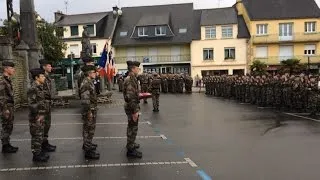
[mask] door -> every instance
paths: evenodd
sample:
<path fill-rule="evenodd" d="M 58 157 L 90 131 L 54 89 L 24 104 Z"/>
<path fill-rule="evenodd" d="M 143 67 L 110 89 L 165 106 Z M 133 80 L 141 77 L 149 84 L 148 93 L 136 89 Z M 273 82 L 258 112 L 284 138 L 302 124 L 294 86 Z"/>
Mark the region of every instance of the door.
<path fill-rule="evenodd" d="M 166 72 L 166 67 L 161 67 L 161 74 L 165 74 Z"/>
<path fill-rule="evenodd" d="M 172 67 L 166 67 L 166 73 L 174 73 L 172 71 Z"/>
<path fill-rule="evenodd" d="M 171 61 L 176 62 L 180 61 L 181 57 L 180 59 L 181 55 L 181 50 L 179 46 L 175 46 L 171 47 Z"/>
<path fill-rule="evenodd" d="M 156 63 L 158 62 L 158 56 L 157 58 L 158 54 L 157 48 L 152 47 L 154 48 L 149 48 L 149 62 Z"/>
<path fill-rule="evenodd" d="M 288 46 L 288 45 L 286 46 L 280 46 L 279 53 L 279 60 L 281 61 L 286 60 L 292 58 L 294 53 L 293 52 L 293 46 Z"/>
<path fill-rule="evenodd" d="M 136 59 L 136 55 L 135 48 L 127 48 L 127 60 L 135 61 Z"/>
<path fill-rule="evenodd" d="M 293 40 L 293 23 L 280 23 L 279 26 L 279 40 L 282 41 L 289 41 Z"/>

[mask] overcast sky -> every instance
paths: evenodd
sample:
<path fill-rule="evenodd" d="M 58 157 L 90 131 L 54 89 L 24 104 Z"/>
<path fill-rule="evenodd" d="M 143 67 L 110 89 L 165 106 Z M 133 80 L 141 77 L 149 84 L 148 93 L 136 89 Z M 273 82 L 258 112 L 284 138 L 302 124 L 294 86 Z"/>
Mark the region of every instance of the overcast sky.
<path fill-rule="evenodd" d="M 73 14 L 93 12 L 110 11 L 112 10 L 112 6 L 120 4 L 120 7 L 137 6 L 151 5 L 166 4 L 183 3 L 187 3 L 194 2 L 194 8 L 196 9 L 213 8 L 217 8 L 220 1 L 220 7 L 225 7 L 230 6 L 234 4 L 236 0 L 68 0 L 68 14 Z M 59 10 L 66 12 L 65 0 L 35 0 L 35 8 L 38 13 L 44 18 L 49 21 L 54 21 L 54 15 L 53 13 Z M 6 19 L 6 0 L 0 0 L 0 19 Z M 13 0 L 14 11 L 19 13 L 19 0 Z M 318 4 L 320 7 L 320 0 L 315 0 Z M 0 23 L 2 26 L 2 21 Z"/>

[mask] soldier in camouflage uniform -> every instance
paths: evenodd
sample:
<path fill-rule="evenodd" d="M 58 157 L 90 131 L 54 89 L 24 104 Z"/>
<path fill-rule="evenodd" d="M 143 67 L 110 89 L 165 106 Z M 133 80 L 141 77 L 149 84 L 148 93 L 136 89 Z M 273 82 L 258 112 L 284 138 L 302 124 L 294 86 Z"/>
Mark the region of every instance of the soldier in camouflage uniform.
<path fill-rule="evenodd" d="M 96 150 L 97 145 L 92 143 L 93 138 L 94 136 L 96 124 L 97 108 L 97 95 L 95 89 L 94 83 L 93 82 L 96 77 L 96 70 L 95 66 L 84 66 L 82 69 L 86 77 L 82 82 L 80 89 L 81 101 L 83 108 L 81 113 L 85 115 L 83 127 L 83 148 L 85 152 L 85 158 L 92 159 L 99 159 L 100 155 Z"/>
<path fill-rule="evenodd" d="M 143 93 L 144 93 L 148 92 L 148 88 L 150 84 L 150 82 L 149 75 L 145 72 L 143 73 L 138 76 L 138 80 L 140 81 L 141 91 Z M 143 101 L 144 103 L 148 103 L 146 97 Z"/>
<path fill-rule="evenodd" d="M 78 97 L 81 99 L 80 91 L 80 87 L 82 83 L 83 79 L 87 78 L 86 77 L 82 70 L 81 71 L 81 67 L 80 70 L 76 75 L 77 82 L 76 83 L 76 89 Z M 85 66 L 86 65 L 90 65 L 94 66 L 94 62 L 93 58 L 83 58 L 82 60 Z"/>
<path fill-rule="evenodd" d="M 2 128 L 1 132 L 2 150 L 3 153 L 15 153 L 18 151 L 18 147 L 13 147 L 10 143 L 10 135 L 12 134 L 14 117 L 14 94 L 11 80 L 11 76 L 13 76 L 15 72 L 14 65 L 14 63 L 7 61 L 3 61 L 2 63 L 3 73 L 1 77 L 0 75 L 0 108 L 1 112 Z"/>
<path fill-rule="evenodd" d="M 52 80 L 49 75 L 50 72 L 51 74 L 52 68 L 52 64 L 47 61 L 43 59 L 39 61 L 41 67 L 45 72 L 45 82 L 43 86 L 45 93 L 45 99 L 46 107 L 48 107 L 48 110 L 46 114 L 45 113 L 44 130 L 44 134 L 43 145 L 42 149 L 48 152 L 53 152 L 56 150 L 56 146 L 49 144 L 48 139 L 49 132 L 51 125 L 51 103 L 53 98 L 52 91 Z"/>
<path fill-rule="evenodd" d="M 44 133 L 44 127 L 45 127 L 44 123 L 46 114 L 49 112 L 49 107 L 47 103 L 45 98 L 46 92 L 44 88 L 45 82 L 45 72 L 42 68 L 31 69 L 30 71 L 33 81 L 31 87 L 28 91 L 29 115 L 29 123 L 31 138 L 31 148 L 33 155 L 33 161 L 40 162 L 45 162 L 49 160 L 49 155 L 45 153 L 42 148 L 43 147 Z"/>
<path fill-rule="evenodd" d="M 151 78 L 150 88 L 149 88 L 151 93 L 152 93 L 153 110 L 153 112 L 159 112 L 159 101 L 160 91 L 161 83 L 161 79 L 158 74 L 154 72 L 153 75 L 152 80 Z"/>
<path fill-rule="evenodd" d="M 122 92 L 123 90 L 123 85 L 124 79 L 123 75 L 120 75 L 118 79 L 118 84 L 119 92 Z"/>
<path fill-rule="evenodd" d="M 161 90 L 163 93 L 167 93 L 168 91 L 168 78 L 167 74 L 162 74 L 161 77 L 162 82 L 161 83 Z"/>
<path fill-rule="evenodd" d="M 192 93 L 193 78 L 189 75 L 186 75 L 185 80 L 185 89 L 186 93 Z"/>
<path fill-rule="evenodd" d="M 127 152 L 127 157 L 140 158 L 142 158 L 142 152 L 141 152 L 137 150 L 140 146 L 141 145 L 135 143 L 136 138 L 138 130 L 139 114 L 140 109 L 139 102 L 139 86 L 137 77 L 140 70 L 139 68 L 140 64 L 140 62 L 134 61 L 127 61 L 128 70 L 129 72 L 127 77 L 125 78 L 124 83 L 123 94 L 125 102 L 124 106 L 125 112 L 128 118 L 127 137 L 127 146 L 126 144 Z"/>

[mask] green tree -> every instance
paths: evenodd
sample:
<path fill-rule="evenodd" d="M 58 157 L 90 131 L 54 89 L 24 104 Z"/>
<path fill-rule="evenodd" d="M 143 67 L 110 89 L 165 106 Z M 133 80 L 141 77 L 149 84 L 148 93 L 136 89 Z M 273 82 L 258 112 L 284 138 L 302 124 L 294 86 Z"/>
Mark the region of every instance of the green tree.
<path fill-rule="evenodd" d="M 281 61 L 281 66 L 282 64 L 281 71 L 284 73 L 289 73 L 290 75 L 293 74 L 301 73 L 305 68 L 305 66 L 301 64 L 300 65 L 300 60 L 298 59 L 289 59 Z"/>
<path fill-rule="evenodd" d="M 251 73 L 254 75 L 262 75 L 266 73 L 267 71 L 267 64 L 263 62 L 262 62 L 259 60 L 254 60 L 251 66 L 250 67 Z"/>

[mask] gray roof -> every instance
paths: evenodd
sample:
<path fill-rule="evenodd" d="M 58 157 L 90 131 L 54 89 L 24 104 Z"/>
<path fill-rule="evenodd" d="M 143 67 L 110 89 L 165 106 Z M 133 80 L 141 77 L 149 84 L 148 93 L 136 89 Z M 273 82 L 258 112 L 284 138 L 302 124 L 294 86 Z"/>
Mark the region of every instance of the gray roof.
<path fill-rule="evenodd" d="M 170 14 L 169 12 L 163 12 L 165 13 L 153 14 L 154 13 L 148 14 L 144 14 L 140 19 L 136 25 L 137 26 L 143 26 L 160 25 L 164 25 L 169 24 Z"/>
<path fill-rule="evenodd" d="M 193 16 L 193 3 L 188 3 L 186 4 L 180 4 L 160 5 L 152 6 L 132 7 L 128 7 L 122 8 L 123 13 L 119 20 L 113 39 L 113 46 L 128 46 L 141 45 L 164 44 L 182 44 L 191 43 L 192 39 L 192 34 L 193 28 L 192 24 Z M 157 24 L 167 22 L 167 18 L 170 14 L 169 18 L 168 23 L 174 35 L 175 36 L 169 37 L 140 38 L 130 38 L 134 30 L 134 27 L 140 24 L 152 24 L 146 16 L 146 15 L 154 17 L 161 15 L 161 13 L 165 15 L 161 18 L 157 19 Z M 179 33 L 179 28 L 187 28 L 187 33 Z M 127 36 L 120 36 L 120 32 L 127 32 Z"/>
<path fill-rule="evenodd" d="M 96 24 L 96 37 L 103 38 L 108 38 L 111 36 L 112 30 L 115 20 L 115 19 L 112 12 L 100 12 L 98 13 L 78 14 L 70 15 L 66 15 L 62 14 L 60 19 L 59 19 L 54 23 L 58 26 L 68 26 L 77 25 L 92 24 Z M 81 37 L 77 38 L 69 38 L 72 39 L 81 39 Z M 91 38 L 95 40 L 95 37 Z"/>
<path fill-rule="evenodd" d="M 235 10 L 233 7 L 229 7 L 227 8 L 209 9 L 202 10 L 200 25 L 202 26 L 217 25 L 233 24 L 237 24 L 237 15 Z"/>
<path fill-rule="evenodd" d="M 237 38 L 250 38 L 250 34 L 247 27 L 245 22 L 243 16 L 238 16 L 235 8 L 233 7 L 227 7 L 229 8 L 214 9 L 194 10 L 193 15 L 193 37 L 192 35 L 193 40 L 200 40 L 201 38 L 201 26 L 222 25 L 233 24 L 237 24 L 238 26 L 238 34 Z"/>
<path fill-rule="evenodd" d="M 108 12 L 100 12 L 96 13 L 79 14 L 69 15 L 63 15 L 61 19 L 57 22 L 56 21 L 56 25 L 61 26 L 79 25 L 86 24 L 94 24 L 98 22 L 106 16 L 107 16 Z"/>
<path fill-rule="evenodd" d="M 307 18 L 319 18 L 320 16 L 320 11 L 318 6 L 314 0 L 242 0 L 243 3 L 248 13 L 251 20 L 257 20 L 280 19 L 285 19 L 300 18 L 298 19 Z"/>

